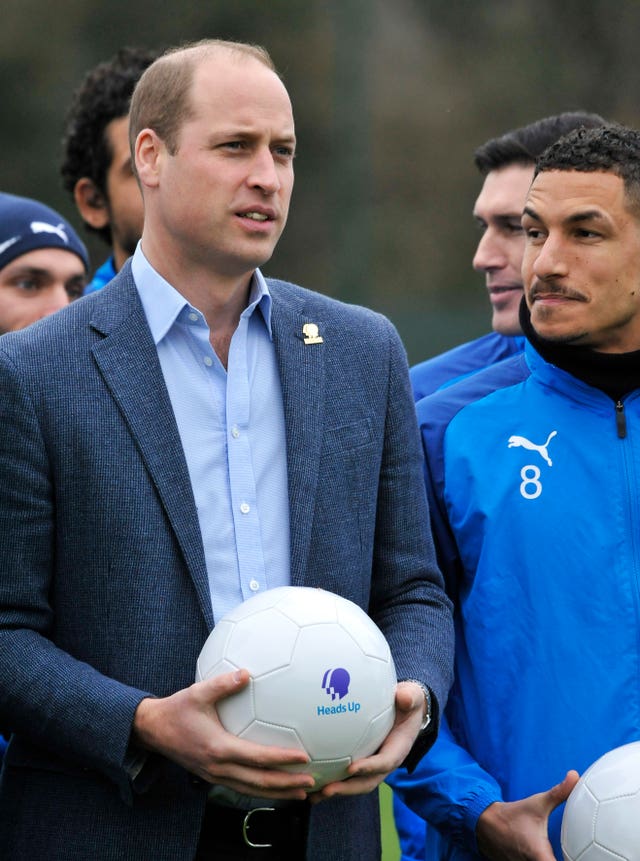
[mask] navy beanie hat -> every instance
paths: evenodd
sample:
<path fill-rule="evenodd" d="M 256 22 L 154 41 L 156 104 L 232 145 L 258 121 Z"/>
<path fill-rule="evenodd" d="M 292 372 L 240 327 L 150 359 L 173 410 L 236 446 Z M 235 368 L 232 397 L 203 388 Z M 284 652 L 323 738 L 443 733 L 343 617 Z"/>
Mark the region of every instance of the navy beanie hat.
<path fill-rule="evenodd" d="M 0 192 L 0 270 L 16 258 L 28 252 L 42 248 L 61 248 L 75 253 L 83 262 L 86 272 L 89 272 L 89 260 L 86 248 L 69 222 L 54 210 L 36 200 Z"/>

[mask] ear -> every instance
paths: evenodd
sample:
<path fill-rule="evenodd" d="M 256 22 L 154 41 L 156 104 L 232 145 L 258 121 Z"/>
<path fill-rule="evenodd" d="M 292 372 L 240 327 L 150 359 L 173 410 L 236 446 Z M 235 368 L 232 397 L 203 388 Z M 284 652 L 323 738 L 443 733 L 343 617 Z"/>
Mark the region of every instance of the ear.
<path fill-rule="evenodd" d="M 109 213 L 106 198 L 97 188 L 92 180 L 87 177 L 82 177 L 76 182 L 73 193 L 75 202 L 83 221 L 95 229 L 101 229 L 109 224 Z"/>
<path fill-rule="evenodd" d="M 134 150 L 136 172 L 142 187 L 154 187 L 158 185 L 160 168 L 166 149 L 163 142 L 152 129 L 146 128 L 139 133 L 136 139 Z"/>

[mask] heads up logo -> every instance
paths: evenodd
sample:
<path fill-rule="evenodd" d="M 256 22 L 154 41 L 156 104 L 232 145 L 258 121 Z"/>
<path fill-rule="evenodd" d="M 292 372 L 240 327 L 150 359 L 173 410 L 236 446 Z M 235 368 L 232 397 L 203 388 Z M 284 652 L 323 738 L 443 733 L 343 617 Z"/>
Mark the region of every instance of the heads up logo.
<path fill-rule="evenodd" d="M 322 687 L 327 695 L 331 697 L 333 703 L 337 698 L 339 701 L 349 694 L 349 687 L 351 679 L 348 671 L 340 667 L 327 669 L 323 676 L 322 683 Z M 334 705 L 317 705 L 317 715 L 330 715 L 341 714 L 349 712 L 358 712 L 362 706 L 359 702 L 350 701 L 346 703 L 339 702 Z"/>
<path fill-rule="evenodd" d="M 330 697 L 333 701 L 337 698 L 342 699 L 349 691 L 350 675 L 346 669 L 342 668 L 336 668 L 334 669 L 328 669 L 323 676 L 322 686 Z"/>

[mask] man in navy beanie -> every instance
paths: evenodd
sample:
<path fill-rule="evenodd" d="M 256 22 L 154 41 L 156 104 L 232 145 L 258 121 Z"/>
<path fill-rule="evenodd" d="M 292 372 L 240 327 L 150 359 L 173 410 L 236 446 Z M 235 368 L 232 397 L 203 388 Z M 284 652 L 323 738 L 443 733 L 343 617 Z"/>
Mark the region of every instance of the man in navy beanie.
<path fill-rule="evenodd" d="M 56 211 L 35 200 L 0 192 L 0 334 L 23 328 L 65 306 L 82 295 L 89 267 L 88 255 L 85 246 L 69 223 Z"/>
<path fill-rule="evenodd" d="M 35 200 L 0 192 L 0 334 L 19 329 L 67 305 L 82 294 L 89 266 L 87 251 L 70 224 L 56 211 Z M 7 746 L 0 727 L 0 761 Z"/>

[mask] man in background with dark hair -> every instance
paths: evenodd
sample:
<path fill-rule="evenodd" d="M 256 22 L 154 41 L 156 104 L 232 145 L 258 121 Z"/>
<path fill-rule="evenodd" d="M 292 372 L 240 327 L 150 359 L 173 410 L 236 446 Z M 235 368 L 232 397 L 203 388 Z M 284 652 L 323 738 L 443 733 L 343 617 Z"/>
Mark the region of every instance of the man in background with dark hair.
<path fill-rule="evenodd" d="M 465 343 L 417 365 L 410 370 L 416 401 L 443 386 L 522 351 L 525 346 L 517 314 L 522 294 L 521 264 L 524 247 L 524 237 L 520 222 L 523 204 L 533 176 L 535 160 L 546 148 L 564 134 L 578 127 L 598 127 L 606 122 L 597 114 L 582 112 L 565 112 L 559 115 L 547 117 L 489 140 L 474 152 L 474 161 L 484 180 L 472 214 L 482 234 L 473 259 L 474 270 L 485 273 L 487 291 L 492 307 L 492 332 L 470 342 Z"/>
<path fill-rule="evenodd" d="M 487 292 L 492 306 L 492 332 L 454 348 L 414 366 L 410 371 L 415 401 L 476 372 L 523 351 L 525 342 L 519 319 L 519 308 L 523 293 L 521 269 L 526 240 L 521 224 L 523 205 L 533 177 L 536 158 L 562 135 L 576 128 L 601 126 L 606 122 L 600 115 L 579 111 L 546 117 L 489 140 L 474 151 L 474 163 L 484 179 L 480 193 L 474 204 L 473 214 L 481 235 L 473 260 L 474 269 L 485 274 Z M 425 825 L 423 820 L 409 809 L 395 793 L 392 806 L 404 858 L 423 858 L 425 849 Z M 391 775 L 389 782 L 403 784 L 407 774 Z"/>
<path fill-rule="evenodd" d="M 101 63 L 89 72 L 74 95 L 66 120 L 61 171 L 64 186 L 73 198 L 87 230 L 100 236 L 111 248 L 112 254 L 97 271 L 84 292 L 89 293 L 102 288 L 120 270 L 126 259 L 132 255 L 142 232 L 143 218 L 142 198 L 132 169 L 128 135 L 129 127 L 128 113 L 132 92 L 141 74 L 155 58 L 155 54 L 143 48 L 123 47 L 111 59 Z"/>
<path fill-rule="evenodd" d="M 560 858 L 561 806 L 581 773 L 609 749 L 637 740 L 640 733 L 638 570 L 640 566 L 637 473 L 640 461 L 640 132 L 614 125 L 573 131 L 551 146 L 539 157 L 522 218 L 525 241 L 520 322 L 526 338 L 525 351 L 421 400 L 416 406 L 427 463 L 427 488 L 439 562 L 456 608 L 456 675 L 437 742 L 403 786 L 403 798 L 428 821 L 425 857 L 431 861 L 552 861 Z"/>

